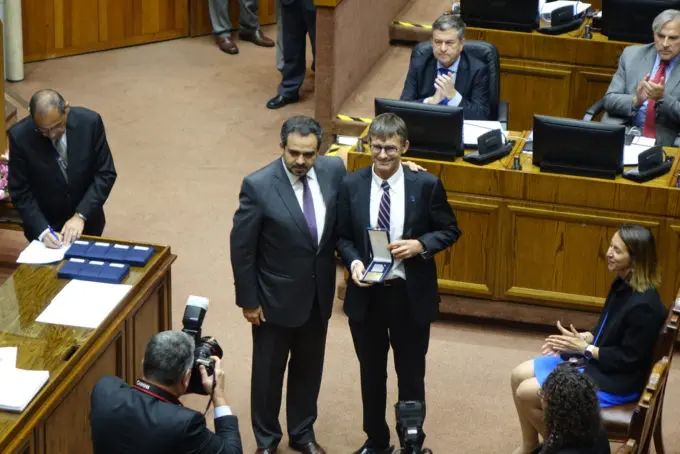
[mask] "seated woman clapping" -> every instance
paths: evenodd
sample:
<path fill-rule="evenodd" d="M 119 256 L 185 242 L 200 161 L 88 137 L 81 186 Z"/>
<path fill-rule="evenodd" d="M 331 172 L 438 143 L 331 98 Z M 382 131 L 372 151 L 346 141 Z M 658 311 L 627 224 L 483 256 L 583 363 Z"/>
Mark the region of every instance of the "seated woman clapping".
<path fill-rule="evenodd" d="M 655 241 L 653 235 L 647 228 L 637 225 L 623 225 L 612 237 L 606 256 L 609 271 L 616 273 L 599 319 L 592 331 L 578 332 L 571 324 L 567 330 L 558 320 L 557 325 L 560 334 L 548 336 L 542 349 L 543 356 L 522 363 L 513 370 L 511 378 L 511 388 L 521 427 L 522 442 L 513 454 L 529 454 L 537 447 L 539 434 L 546 438 L 546 430 L 541 403 L 538 392 L 548 376 L 557 366 L 575 356 L 583 363 L 580 371 L 589 375 L 600 389 L 597 393 L 601 408 L 636 401 L 639 397 L 650 369 L 654 346 L 666 314 L 666 309 L 662 303 L 657 288 L 659 281 Z"/>

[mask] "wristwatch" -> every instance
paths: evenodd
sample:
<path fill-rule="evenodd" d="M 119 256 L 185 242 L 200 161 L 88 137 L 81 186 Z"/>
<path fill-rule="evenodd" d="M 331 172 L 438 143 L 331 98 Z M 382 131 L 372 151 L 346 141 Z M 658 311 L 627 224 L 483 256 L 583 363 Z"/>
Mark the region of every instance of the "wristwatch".
<path fill-rule="evenodd" d="M 594 345 L 590 344 L 592 345 L 587 345 L 584 351 L 584 357 L 588 360 L 592 360 L 593 358 L 593 353 Z"/>
<path fill-rule="evenodd" d="M 87 221 L 87 219 L 83 214 L 76 212 L 75 214 L 81 219 L 84 221 Z"/>

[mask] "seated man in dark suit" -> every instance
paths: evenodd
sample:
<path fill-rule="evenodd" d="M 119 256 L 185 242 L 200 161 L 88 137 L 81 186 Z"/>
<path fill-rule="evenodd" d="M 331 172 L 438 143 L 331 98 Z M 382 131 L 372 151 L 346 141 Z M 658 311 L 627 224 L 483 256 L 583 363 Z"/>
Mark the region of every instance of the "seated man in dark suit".
<path fill-rule="evenodd" d="M 606 114 L 601 121 L 611 123 L 623 123 L 637 128 L 644 137 L 656 138 L 656 145 L 671 146 L 680 144 L 677 140 L 680 133 L 680 69 L 677 64 L 680 57 L 680 10 L 664 10 L 653 21 L 654 42 L 646 45 L 635 45 L 625 48 L 619 60 L 619 66 L 604 97 L 604 107 Z"/>
<path fill-rule="evenodd" d="M 83 234 L 101 236 L 105 225 L 103 206 L 117 177 L 101 117 L 94 111 L 81 107 L 71 107 L 57 91 L 47 89 L 36 92 L 30 100 L 30 115 L 13 126 L 8 132 L 10 152 L 8 186 L 11 199 L 19 212 L 23 222 L 25 235 L 28 241 L 38 239 L 49 247 L 58 248 L 62 243 L 69 244 Z"/>
<path fill-rule="evenodd" d="M 464 51 L 464 35 L 465 25 L 459 18 L 445 13 L 432 24 L 432 52 L 418 54 L 417 52 L 412 56 L 407 76 L 400 99 L 404 100 L 463 107 L 464 119 L 475 120 L 488 120 L 490 113 L 489 88 L 489 77 L 488 70 L 484 63 Z"/>
<path fill-rule="evenodd" d="M 136 453 L 141 454 L 187 454 L 242 454 L 242 448 L 237 418 L 232 416 L 225 397 L 225 377 L 219 358 L 215 357 L 215 382 L 213 390 L 213 376 L 208 376 L 205 368 L 201 366 L 202 383 L 205 391 L 212 394 L 212 402 L 215 408 L 215 434 L 207 428 L 204 416 L 199 412 L 183 407 L 178 398 L 186 393 L 194 361 L 194 341 L 188 334 L 178 331 L 164 331 L 153 336 L 146 347 L 143 363 L 143 378 L 137 380 L 136 385 L 131 388 L 118 377 L 107 376 L 99 380 L 92 391 L 90 421 L 94 454 Z"/>

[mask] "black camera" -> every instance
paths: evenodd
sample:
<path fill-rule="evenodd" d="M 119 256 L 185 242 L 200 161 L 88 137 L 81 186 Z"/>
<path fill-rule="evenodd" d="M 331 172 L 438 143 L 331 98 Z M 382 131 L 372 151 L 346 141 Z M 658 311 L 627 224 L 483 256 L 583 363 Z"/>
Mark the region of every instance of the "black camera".
<path fill-rule="evenodd" d="M 221 359 L 223 355 L 223 350 L 215 339 L 210 337 L 201 337 L 201 330 L 203 321 L 208 308 L 209 300 L 203 297 L 190 295 L 187 300 L 182 323 L 183 325 L 182 331 L 192 337 L 195 341 L 194 360 L 189 385 L 187 389 L 187 393 L 193 393 L 197 394 L 208 395 L 203 386 L 201 374 L 199 368 L 201 365 L 205 367 L 209 376 L 213 376 L 215 363 L 211 356 L 216 356 Z"/>
<path fill-rule="evenodd" d="M 425 417 L 426 410 L 424 401 L 399 401 L 395 406 L 397 426 L 397 430 L 401 446 L 400 452 L 404 454 L 432 454 L 432 451 L 428 449 L 423 449 L 425 435 L 422 429 Z"/>

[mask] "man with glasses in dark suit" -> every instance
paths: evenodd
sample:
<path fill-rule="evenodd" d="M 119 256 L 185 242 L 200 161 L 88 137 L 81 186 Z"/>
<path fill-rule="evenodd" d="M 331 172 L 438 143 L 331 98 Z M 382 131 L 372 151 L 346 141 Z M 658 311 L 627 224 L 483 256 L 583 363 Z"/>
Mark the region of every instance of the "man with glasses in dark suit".
<path fill-rule="evenodd" d="M 40 239 L 47 247 L 54 248 L 71 243 L 83 234 L 101 236 L 105 225 L 103 206 L 109 195 L 117 176 L 102 119 L 96 112 L 83 107 L 71 107 L 57 91 L 45 89 L 35 93 L 30 100 L 30 115 L 13 126 L 8 132 L 10 153 L 8 186 L 11 199 L 22 217 L 25 237 L 29 240 Z"/>

